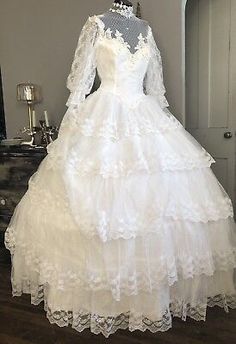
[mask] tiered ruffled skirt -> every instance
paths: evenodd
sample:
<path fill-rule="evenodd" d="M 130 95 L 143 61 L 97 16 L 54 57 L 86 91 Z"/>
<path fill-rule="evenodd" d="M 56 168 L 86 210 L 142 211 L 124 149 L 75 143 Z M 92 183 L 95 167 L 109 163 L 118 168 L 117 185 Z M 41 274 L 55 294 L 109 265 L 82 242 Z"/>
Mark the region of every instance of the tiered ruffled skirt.
<path fill-rule="evenodd" d="M 37 304 L 44 300 L 48 320 L 61 326 L 72 325 L 78 332 L 90 326 L 91 331 L 109 336 L 118 329 L 164 331 L 171 327 L 173 315 L 184 319 L 188 316 L 198 320 L 205 320 L 207 306 L 219 305 L 227 311 L 229 307 L 236 307 L 236 294 L 234 278 L 234 270 L 236 266 L 236 237 L 232 206 L 230 199 L 210 169 L 213 159 L 166 109 L 162 110 L 153 97 L 142 95 L 133 106 L 129 106 L 114 94 L 98 90 L 77 108 L 69 108 L 64 118 L 58 139 L 49 145 L 47 156 L 29 182 L 29 188 L 16 209 L 6 233 L 5 242 L 12 255 L 12 278 L 13 296 L 30 292 L 32 303 Z"/>

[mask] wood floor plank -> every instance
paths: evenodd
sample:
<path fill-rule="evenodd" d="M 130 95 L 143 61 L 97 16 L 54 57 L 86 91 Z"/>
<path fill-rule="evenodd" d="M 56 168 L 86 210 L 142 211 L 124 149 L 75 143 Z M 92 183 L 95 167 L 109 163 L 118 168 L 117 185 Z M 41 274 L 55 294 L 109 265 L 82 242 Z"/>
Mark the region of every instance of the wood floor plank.
<path fill-rule="evenodd" d="M 11 343 L 18 344 L 31 344 L 31 341 L 25 340 L 21 340 L 23 339 L 13 337 L 12 335 L 10 336 L 3 334 L 0 333 L 0 344 L 13 344 Z"/>

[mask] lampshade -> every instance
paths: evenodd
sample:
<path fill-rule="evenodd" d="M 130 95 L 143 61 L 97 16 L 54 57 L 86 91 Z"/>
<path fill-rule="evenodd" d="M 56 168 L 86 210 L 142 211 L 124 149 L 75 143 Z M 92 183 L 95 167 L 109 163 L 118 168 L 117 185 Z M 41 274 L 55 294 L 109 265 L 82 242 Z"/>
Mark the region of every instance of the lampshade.
<path fill-rule="evenodd" d="M 41 100 L 41 91 L 39 86 L 29 82 L 30 83 L 21 83 L 17 85 L 17 100 L 19 101 L 34 102 L 32 103 L 40 102 Z"/>

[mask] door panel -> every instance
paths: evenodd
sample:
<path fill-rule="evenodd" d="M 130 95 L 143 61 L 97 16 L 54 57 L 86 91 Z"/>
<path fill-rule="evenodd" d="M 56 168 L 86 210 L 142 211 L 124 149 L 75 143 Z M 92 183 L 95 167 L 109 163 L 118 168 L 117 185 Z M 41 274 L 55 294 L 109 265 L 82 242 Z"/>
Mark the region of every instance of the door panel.
<path fill-rule="evenodd" d="M 212 164 L 212 169 L 221 183 L 229 194 L 235 205 L 235 122 L 236 96 L 235 98 L 236 86 L 236 23 L 236 0 L 189 0 L 186 9 L 186 125 L 187 129 L 206 149 L 216 159 L 216 164 Z M 225 138 L 224 135 L 227 131 L 232 133 L 232 138 Z"/>

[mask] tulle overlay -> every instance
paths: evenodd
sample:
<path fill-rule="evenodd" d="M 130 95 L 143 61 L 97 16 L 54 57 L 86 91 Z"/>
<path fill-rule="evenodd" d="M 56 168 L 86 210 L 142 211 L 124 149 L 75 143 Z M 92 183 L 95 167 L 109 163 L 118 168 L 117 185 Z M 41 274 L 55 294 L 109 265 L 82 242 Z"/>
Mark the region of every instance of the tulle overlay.
<path fill-rule="evenodd" d="M 37 171 L 30 179 L 28 191 L 19 203 L 6 233 L 5 242 L 12 255 L 13 262 L 12 277 L 13 294 L 30 293 L 34 305 L 44 300 L 48 320 L 61 326 L 72 325 L 78 332 L 90 326 L 92 332 L 108 336 L 120 328 L 156 331 L 165 331 L 171 327 L 173 315 L 185 319 L 189 316 L 197 320 L 205 320 L 207 306 L 219 305 L 227 310 L 236 306 L 236 296 L 233 274 L 236 263 L 236 249 L 235 226 L 231 201 L 209 167 L 215 161 L 185 130 L 167 109 L 162 109 L 152 96 L 141 95 L 134 107 L 122 100 L 118 94 L 99 89 L 75 109 L 69 108 L 64 118 L 58 139 L 48 146 L 48 154 Z"/>

